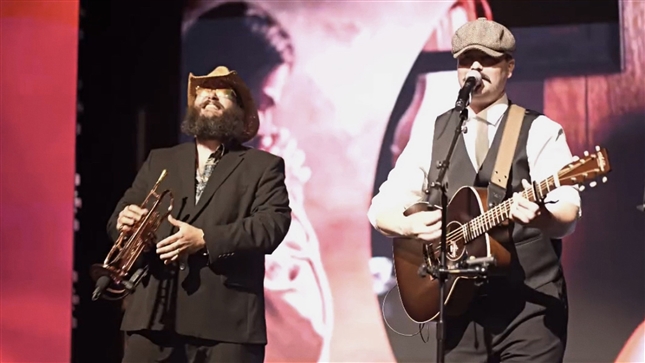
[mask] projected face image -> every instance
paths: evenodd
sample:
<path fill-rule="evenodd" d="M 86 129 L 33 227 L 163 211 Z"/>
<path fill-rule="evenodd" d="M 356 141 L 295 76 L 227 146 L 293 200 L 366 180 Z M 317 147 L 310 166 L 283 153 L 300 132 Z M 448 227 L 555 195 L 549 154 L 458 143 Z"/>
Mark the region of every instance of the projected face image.
<path fill-rule="evenodd" d="M 291 64 L 283 63 L 272 69 L 262 82 L 260 90 L 257 94 L 258 98 L 257 104 L 260 121 L 260 127 L 259 134 L 262 139 L 276 133 L 276 126 L 274 122 L 274 116 L 277 107 L 280 103 L 284 90 L 286 84 L 290 75 L 291 69 Z M 270 145 L 270 141 L 265 140 L 260 143 L 265 147 Z"/>

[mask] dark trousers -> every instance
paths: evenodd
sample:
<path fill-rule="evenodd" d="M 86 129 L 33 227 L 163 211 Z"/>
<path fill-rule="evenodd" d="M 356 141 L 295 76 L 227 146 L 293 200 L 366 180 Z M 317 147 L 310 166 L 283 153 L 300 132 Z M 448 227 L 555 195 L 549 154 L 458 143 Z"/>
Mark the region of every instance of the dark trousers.
<path fill-rule="evenodd" d="M 228 362 L 263 363 L 265 354 L 265 345 L 251 344 L 242 344 L 214 341 L 183 336 L 168 332 L 148 331 L 126 332 L 124 356 L 122 363 L 200 363 Z"/>
<path fill-rule="evenodd" d="M 566 291 L 563 279 L 532 290 L 526 287 L 513 288 L 493 285 L 484 290 L 483 296 L 476 298 L 467 314 L 459 317 L 446 319 L 446 362 L 473 363 L 523 362 L 540 363 L 562 363 L 566 344 L 568 313 Z"/>

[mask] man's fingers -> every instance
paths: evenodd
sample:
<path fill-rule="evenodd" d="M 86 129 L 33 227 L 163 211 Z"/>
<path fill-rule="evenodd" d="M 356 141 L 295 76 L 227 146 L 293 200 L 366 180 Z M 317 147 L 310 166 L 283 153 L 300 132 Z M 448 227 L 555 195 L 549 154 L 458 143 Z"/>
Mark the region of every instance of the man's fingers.
<path fill-rule="evenodd" d="M 517 201 L 512 204 L 511 209 L 511 219 L 515 221 L 520 223 L 525 224 L 529 223 L 533 218 L 535 213 L 527 208 L 523 207 L 519 201 Z"/>
<path fill-rule="evenodd" d="M 178 232 L 168 237 L 157 243 L 156 247 L 159 249 L 162 248 L 166 248 L 174 243 L 178 241 L 182 238 L 182 236 L 181 232 Z"/>
<path fill-rule="evenodd" d="M 179 255 L 183 252 L 184 248 L 183 246 L 179 246 L 179 247 L 170 251 L 163 253 L 160 254 L 160 259 L 165 260 L 173 261 L 177 260 Z"/>
<path fill-rule="evenodd" d="M 439 209 L 434 211 L 425 211 L 416 213 L 406 217 L 406 224 L 403 230 L 406 236 L 414 238 L 419 238 L 420 235 L 425 235 L 432 234 L 441 229 L 441 221 L 442 213 Z"/>
<path fill-rule="evenodd" d="M 536 204 L 525 199 L 519 199 L 514 202 L 515 206 L 518 210 L 521 210 L 527 212 L 527 214 L 532 215 L 536 215 L 539 211 L 539 205 Z"/>
<path fill-rule="evenodd" d="M 420 225 L 413 229 L 413 233 L 416 237 L 417 238 L 426 240 L 426 239 L 428 235 L 434 235 L 438 233 L 440 234 L 441 232 L 441 222 L 438 222 L 428 226 L 424 225 Z M 419 236 L 426 236 L 426 237 L 422 238 Z"/>
<path fill-rule="evenodd" d="M 127 208 L 120 212 L 119 217 L 120 221 L 124 224 L 128 224 L 132 225 L 135 221 L 138 221 L 143 217 L 145 213 L 141 213 L 138 211 L 134 211 Z"/>
<path fill-rule="evenodd" d="M 528 189 L 526 188 L 530 188 L 532 187 L 531 183 L 529 183 L 526 179 L 522 179 L 522 184 L 523 188 Z"/>
<path fill-rule="evenodd" d="M 438 231 L 434 231 L 427 233 L 422 233 L 417 236 L 417 239 L 422 240 L 428 242 L 433 242 L 440 239 L 441 235 L 441 230 L 436 230 Z"/>
<path fill-rule="evenodd" d="M 171 257 L 180 250 L 182 246 L 180 242 L 179 241 L 172 244 L 162 248 L 158 248 L 156 252 L 158 253 L 163 260 L 165 256 L 170 256 L 166 258 L 170 258 Z"/>
<path fill-rule="evenodd" d="M 432 211 L 426 211 L 418 213 L 421 220 L 424 224 L 428 226 L 436 223 L 440 221 L 442 215 L 440 210 L 436 210 Z"/>
<path fill-rule="evenodd" d="M 139 216 L 141 216 L 147 213 L 147 210 L 140 207 L 136 205 L 128 205 L 125 210 L 133 213 Z"/>
<path fill-rule="evenodd" d="M 169 213 L 167 218 L 170 223 L 175 226 L 179 228 L 183 227 L 181 226 L 184 225 L 187 223 L 178 220 L 174 218 L 171 214 L 170 215 Z"/>
<path fill-rule="evenodd" d="M 147 213 L 147 209 L 143 209 L 135 205 L 128 205 L 120 214 L 120 216 L 125 217 L 127 217 L 136 221 L 138 221 Z"/>
<path fill-rule="evenodd" d="M 119 223 L 123 225 L 131 226 L 133 225 L 135 221 L 132 217 L 127 216 L 123 216 L 119 219 Z"/>
<path fill-rule="evenodd" d="M 117 224 L 116 228 L 120 231 L 129 231 L 136 222 L 140 221 L 143 216 L 147 213 L 147 209 L 143 209 L 136 205 L 129 205 L 124 208 L 118 215 Z"/>
<path fill-rule="evenodd" d="M 161 259 L 163 260 L 165 265 L 169 265 L 174 262 L 178 261 L 178 260 L 181 255 L 181 253 L 178 254 L 168 259 Z"/>
<path fill-rule="evenodd" d="M 516 203 L 519 208 L 528 209 L 526 210 L 536 211 L 538 208 L 537 204 L 534 203 L 524 198 L 520 198 L 516 200 Z"/>

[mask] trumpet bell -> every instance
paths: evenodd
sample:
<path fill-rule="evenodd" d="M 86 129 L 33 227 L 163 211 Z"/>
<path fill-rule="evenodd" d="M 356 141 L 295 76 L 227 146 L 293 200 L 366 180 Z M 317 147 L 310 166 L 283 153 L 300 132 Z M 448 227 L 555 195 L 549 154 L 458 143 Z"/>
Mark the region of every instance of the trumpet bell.
<path fill-rule="evenodd" d="M 147 271 L 148 267 L 146 266 L 138 268 L 134 273 L 129 274 L 129 276 L 121 277 L 122 273 L 109 266 L 97 264 L 93 264 L 90 269 L 90 275 L 95 282 L 95 289 L 92 296 L 92 300 L 103 298 L 107 300 L 119 300 L 124 298 L 131 293 Z"/>
<path fill-rule="evenodd" d="M 107 300 L 117 300 L 122 299 L 132 291 L 126 288 L 126 284 L 120 279 L 115 277 L 115 271 L 108 266 L 104 266 L 99 264 L 93 264 L 90 269 L 90 277 L 96 282 L 94 291 L 92 296 L 92 300 L 97 300 L 102 297 Z"/>

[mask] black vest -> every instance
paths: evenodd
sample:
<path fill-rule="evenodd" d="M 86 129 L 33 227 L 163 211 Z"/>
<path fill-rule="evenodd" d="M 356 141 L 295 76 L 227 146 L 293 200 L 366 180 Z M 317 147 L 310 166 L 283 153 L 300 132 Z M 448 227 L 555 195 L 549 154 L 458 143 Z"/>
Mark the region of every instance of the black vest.
<path fill-rule="evenodd" d="M 510 249 L 513 260 L 511 271 L 506 277 L 509 282 L 518 283 L 524 282 L 529 287 L 536 288 L 557 279 L 561 276 L 560 256 L 561 252 L 561 240 L 553 240 L 543 235 L 539 229 L 522 227 L 518 224 L 513 224 L 512 242 L 505 246 Z M 468 155 L 462 135 L 460 135 L 454 150 L 444 182 L 447 183 L 447 195 L 449 200 L 459 188 L 464 186 L 487 187 L 494 168 L 504 127 L 507 121 L 508 115 L 508 109 L 503 116 L 493 141 L 486 157 L 479 171 L 475 170 Z M 516 149 L 511 166 L 505 199 L 511 197 L 513 193 L 523 190 L 521 183 L 522 178 L 532 182 L 530 177 L 526 149 L 529 130 L 532 123 L 540 114 L 534 111 L 527 110 L 522 122 Z M 459 114 L 452 109 L 436 118 L 432 154 L 432 163 L 428 176 L 429 181 L 436 180 L 438 173 L 437 162 L 445 159 L 456 128 L 459 122 Z M 437 193 L 432 192 L 430 196 L 429 202 L 435 204 L 440 202 Z"/>

